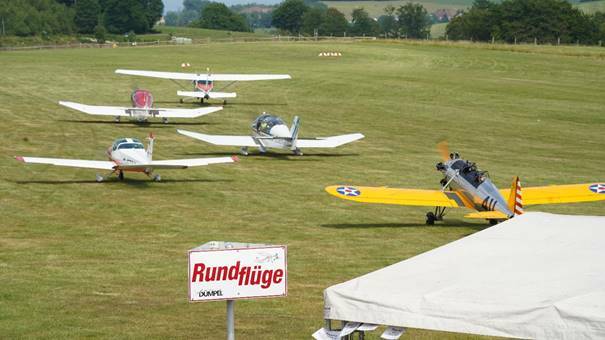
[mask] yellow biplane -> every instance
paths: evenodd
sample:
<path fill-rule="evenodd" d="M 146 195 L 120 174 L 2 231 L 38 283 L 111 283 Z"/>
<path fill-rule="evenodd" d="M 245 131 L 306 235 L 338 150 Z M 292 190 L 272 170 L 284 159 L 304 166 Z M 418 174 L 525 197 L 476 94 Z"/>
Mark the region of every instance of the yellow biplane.
<path fill-rule="evenodd" d="M 345 185 L 339 185 L 329 186 L 325 188 L 328 193 L 339 198 L 366 203 L 393 204 L 415 206 L 428 206 L 435 207 L 435 211 L 426 213 L 426 224 L 431 225 L 443 219 L 446 208 L 467 208 L 477 210 L 464 216 L 468 218 L 487 219 L 491 225 L 523 213 L 523 205 L 552 204 L 561 203 L 584 202 L 605 200 L 605 183 L 592 183 L 521 188 L 519 178 L 515 177 L 510 189 L 498 189 L 490 180 L 486 171 L 479 170 L 475 163 L 460 158 L 458 153 L 449 153 L 446 142 L 441 142 L 438 147 L 444 161 L 436 165 L 437 169 L 444 174 L 441 184 L 441 190 L 404 189 L 384 187 L 365 187 Z"/>

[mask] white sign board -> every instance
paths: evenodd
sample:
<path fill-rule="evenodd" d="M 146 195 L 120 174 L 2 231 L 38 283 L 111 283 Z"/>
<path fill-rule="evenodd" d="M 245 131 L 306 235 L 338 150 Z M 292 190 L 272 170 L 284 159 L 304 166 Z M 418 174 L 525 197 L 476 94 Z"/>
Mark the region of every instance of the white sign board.
<path fill-rule="evenodd" d="M 287 296 L 287 251 L 286 246 L 269 246 L 257 245 L 241 247 L 236 243 L 227 247 L 200 247 L 189 251 L 189 298 L 191 302 L 199 301 L 230 300 L 248 298 Z"/>

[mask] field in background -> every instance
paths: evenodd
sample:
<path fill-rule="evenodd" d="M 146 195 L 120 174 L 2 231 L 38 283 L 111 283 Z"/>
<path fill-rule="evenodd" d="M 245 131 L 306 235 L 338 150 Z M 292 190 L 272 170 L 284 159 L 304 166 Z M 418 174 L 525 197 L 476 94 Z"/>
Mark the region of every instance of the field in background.
<path fill-rule="evenodd" d="M 494 183 L 506 188 L 515 174 L 520 176 L 524 186 L 603 181 L 605 102 L 604 52 L 600 48 L 395 42 L 329 43 L 214 43 L 196 46 L 8 52 L 0 53 L 0 103 L 0 217 L 0 334 L 7 338 L 40 337 L 48 338 L 83 337 L 224 338 L 225 310 L 224 303 L 187 303 L 187 250 L 211 240 L 223 240 L 288 244 L 289 292 L 288 298 L 236 302 L 236 329 L 242 339 L 306 339 L 323 324 L 323 288 L 402 260 L 481 230 L 486 223 L 462 219 L 464 211 L 449 211 L 446 222 L 430 227 L 424 225 L 425 208 L 357 204 L 330 197 L 322 188 L 339 183 L 438 189 L 440 177 L 434 166 L 440 160 L 434 146 L 443 139 L 449 140 L 451 148 L 489 172 Z M 176 128 L 218 134 L 249 134 L 249 123 L 262 111 L 278 114 L 289 122 L 295 114 L 302 118 L 301 137 L 323 136 L 360 131 L 367 139 L 336 150 L 305 150 L 305 156 L 297 157 L 281 152 L 243 157 L 239 164 L 160 172 L 164 182 L 156 183 L 139 174 L 127 174 L 125 182 L 95 183 L 95 171 L 17 163 L 13 155 L 29 155 L 101 159 L 114 138 L 125 136 L 143 138 L 153 131 L 157 136 L 154 159 L 231 155 L 239 150 L 229 147 L 215 147 L 176 134 Z M 141 125 L 88 116 L 56 105 L 60 99 L 100 105 L 129 105 L 128 97 L 133 86 L 150 89 L 161 107 L 192 107 L 178 102 L 173 82 L 114 75 L 115 68 L 179 71 L 181 62 L 190 62 L 196 71 L 211 67 L 215 73 L 291 73 L 293 80 L 237 84 L 238 97 L 221 111 L 199 119 Z M 602 215 L 605 204 L 600 203 L 529 207 L 527 211 Z M 406 339 L 475 339 L 479 337 L 416 330 L 411 329 Z M 317 58 L 321 51 L 342 51 L 341 58 Z"/>
<path fill-rule="evenodd" d="M 344 14 L 350 19 L 352 11 L 357 8 L 363 8 L 373 17 L 378 17 L 384 14 L 384 9 L 387 5 L 391 5 L 397 8 L 405 4 L 410 1 L 404 0 L 387 0 L 385 1 L 321 1 L 328 6 L 336 8 Z M 439 9 L 463 9 L 472 5 L 472 0 L 422 0 L 413 2 L 420 3 L 426 8 L 429 13 L 431 13 Z"/>
<path fill-rule="evenodd" d="M 586 13 L 594 13 L 598 11 L 603 12 L 605 12 L 605 1 L 590 1 L 592 2 L 588 2 L 577 4 L 576 5 L 576 6 Z"/>

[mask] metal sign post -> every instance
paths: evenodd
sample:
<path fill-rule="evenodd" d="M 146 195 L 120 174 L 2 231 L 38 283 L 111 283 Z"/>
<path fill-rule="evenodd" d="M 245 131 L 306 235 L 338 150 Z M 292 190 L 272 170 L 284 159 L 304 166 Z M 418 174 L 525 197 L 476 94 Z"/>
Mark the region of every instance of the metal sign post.
<path fill-rule="evenodd" d="M 234 306 L 235 300 L 227 300 L 227 340 L 235 340 L 235 334 L 234 315 Z"/>

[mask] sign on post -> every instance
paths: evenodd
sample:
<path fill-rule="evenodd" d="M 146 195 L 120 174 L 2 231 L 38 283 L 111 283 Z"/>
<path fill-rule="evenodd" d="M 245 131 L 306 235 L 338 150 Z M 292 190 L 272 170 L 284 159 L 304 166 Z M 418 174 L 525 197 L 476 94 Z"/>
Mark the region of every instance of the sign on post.
<path fill-rule="evenodd" d="M 278 297 L 287 295 L 287 251 L 286 246 L 279 246 L 255 244 L 222 242 L 212 241 L 189 251 L 189 298 L 191 302 L 221 300 L 232 300 L 249 298 Z"/>

